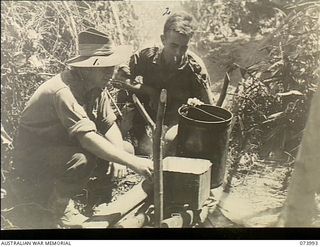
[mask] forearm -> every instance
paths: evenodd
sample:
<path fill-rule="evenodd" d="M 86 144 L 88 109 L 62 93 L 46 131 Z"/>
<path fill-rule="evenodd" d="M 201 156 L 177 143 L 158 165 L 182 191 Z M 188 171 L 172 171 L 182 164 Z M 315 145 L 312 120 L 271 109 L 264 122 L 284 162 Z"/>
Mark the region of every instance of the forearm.
<path fill-rule="evenodd" d="M 82 147 L 101 159 L 121 164 L 129 167 L 135 170 L 135 166 L 139 163 L 139 158 L 130 154 L 119 148 L 103 137 L 94 132 L 88 132 L 78 137 L 80 143 Z"/>
<path fill-rule="evenodd" d="M 214 99 L 213 94 L 210 88 L 208 88 L 207 90 L 206 88 L 208 100 L 208 104 L 213 105 L 214 105 Z"/>
<path fill-rule="evenodd" d="M 118 126 L 115 122 L 105 134 L 104 137 L 114 145 L 119 148 L 123 149 L 123 140 L 122 135 Z"/>
<path fill-rule="evenodd" d="M 204 102 L 206 104 L 214 105 L 213 96 L 212 92 L 211 92 L 210 88 L 202 88 L 200 94 L 201 98 L 200 100 Z"/>

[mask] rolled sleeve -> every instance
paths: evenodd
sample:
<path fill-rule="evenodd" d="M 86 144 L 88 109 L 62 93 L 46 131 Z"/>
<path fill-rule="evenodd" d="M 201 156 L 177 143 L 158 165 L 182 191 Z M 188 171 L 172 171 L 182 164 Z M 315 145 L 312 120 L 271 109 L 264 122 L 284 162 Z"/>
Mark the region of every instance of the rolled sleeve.
<path fill-rule="evenodd" d="M 63 88 L 57 92 L 54 96 L 54 104 L 58 117 L 70 136 L 73 136 L 79 133 L 83 133 L 93 131 L 97 131 L 95 123 L 89 119 L 89 118 L 83 107 L 79 104 L 71 92 L 69 88 Z"/>

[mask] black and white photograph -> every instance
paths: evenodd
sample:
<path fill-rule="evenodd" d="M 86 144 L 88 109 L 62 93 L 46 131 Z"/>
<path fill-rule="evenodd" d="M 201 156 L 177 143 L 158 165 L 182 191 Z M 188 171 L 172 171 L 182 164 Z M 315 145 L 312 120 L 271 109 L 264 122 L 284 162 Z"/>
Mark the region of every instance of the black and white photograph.
<path fill-rule="evenodd" d="M 33 230 L 108 229 L 122 228 L 124 232 L 139 228 L 149 232 L 148 228 L 177 228 L 211 229 L 296 228 L 315 229 L 320 227 L 320 95 L 320 5 L 319 1 L 283 0 L 188 0 L 166 1 L 149 0 L 89 1 L 10 1 L 1 1 L 1 231 Z"/>

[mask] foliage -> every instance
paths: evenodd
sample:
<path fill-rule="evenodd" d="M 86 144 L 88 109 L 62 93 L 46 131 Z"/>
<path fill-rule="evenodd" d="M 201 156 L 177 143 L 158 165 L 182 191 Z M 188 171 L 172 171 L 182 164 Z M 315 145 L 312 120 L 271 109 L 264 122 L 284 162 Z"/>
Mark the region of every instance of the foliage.
<path fill-rule="evenodd" d="M 244 79 L 240 82 L 235 98 L 237 106 L 237 123 L 234 128 L 233 135 L 233 144 L 243 148 L 244 150 L 259 151 L 262 156 L 282 156 L 284 151 L 291 155 L 295 154 L 301 138 L 302 131 L 306 121 L 311 98 L 319 80 L 320 75 L 318 66 L 320 57 L 319 46 L 319 17 L 320 5 L 316 3 L 310 2 L 311 3 L 290 7 L 291 11 L 279 28 L 266 39 L 264 49 L 267 49 L 269 56 L 267 60 L 258 63 L 245 68 L 240 68 Z"/>
<path fill-rule="evenodd" d="M 54 75 L 64 70 L 66 60 L 75 56 L 78 44 L 76 42 L 78 33 L 87 28 L 92 27 L 109 34 L 116 43 L 131 44 L 137 46 L 136 42 L 135 17 L 131 4 L 126 2 L 116 3 L 108 1 L 1 1 L 1 117 L 1 138 L 5 129 L 9 136 L 14 138 L 22 111 L 26 103 L 39 85 Z M 1 163 L 1 198 L 6 197 L 5 183 L 9 178 L 6 173 L 11 169 L 13 148 L 2 142 Z M 13 228 L 9 221 L 1 216 L 1 228 Z"/>
<path fill-rule="evenodd" d="M 90 27 L 93 27 L 101 31 L 109 33 L 116 43 L 130 43 L 135 45 L 136 35 L 133 21 L 134 13 L 130 4 L 125 2 L 115 4 L 115 3 L 107 1 L 93 2 L 95 1 L 37 1 L 37 3 L 30 1 L 2 1 L 1 4 L 1 59 L 2 63 L 1 70 L 1 115 L 2 123 L 9 135 L 14 136 L 21 113 L 27 101 L 38 86 L 51 76 L 60 72 L 64 69 L 66 60 L 74 56 L 77 49 L 76 37 L 78 32 Z"/>
<path fill-rule="evenodd" d="M 267 59 L 249 66 L 232 65 L 231 69 L 239 68 L 243 77 L 234 93 L 232 110 L 235 117 L 230 145 L 232 162 L 245 166 L 250 163 L 242 158 L 241 153 L 254 153 L 247 160 L 258 159 L 256 152 L 263 156 L 280 156 L 284 153 L 294 156 L 304 127 L 311 98 L 319 80 L 319 4 L 315 1 L 296 4 L 294 0 L 281 1 L 271 0 L 206 0 L 202 1 L 187 1 L 182 4 L 186 11 L 191 12 L 199 22 L 199 29 L 194 38 L 196 47 L 209 52 L 215 42 L 232 40 L 244 36 L 252 37 L 269 34 L 262 48 L 269 53 Z M 77 48 L 76 38 L 78 32 L 90 27 L 109 33 L 116 43 L 130 43 L 139 48 L 142 35 L 135 25 L 140 17 L 136 16 L 132 6 L 129 2 L 95 1 L 36 1 L 1 1 L 1 8 L 1 122 L 10 137 L 14 137 L 20 116 L 25 104 L 37 87 L 50 77 L 64 70 L 66 60 L 74 55 Z M 11 148 L 5 147 L 6 151 L 1 153 L 1 167 L 7 169 L 7 163 L 11 162 Z M 145 15 L 152 17 L 153 11 Z M 229 173 L 232 179 L 232 169 Z"/>
<path fill-rule="evenodd" d="M 202 2 L 197 1 L 187 2 L 184 3 L 186 10 L 194 14 L 199 23 L 199 29 L 196 38 L 198 47 L 205 48 L 209 48 L 211 42 L 225 40 L 229 40 L 230 38 L 245 34 L 252 36 L 269 33 L 277 27 L 285 14 L 280 9 L 282 5 L 277 4 L 270 0 L 247 0 L 235 1 L 229 0 L 225 1 L 219 0 L 206 0 Z"/>
<path fill-rule="evenodd" d="M 233 100 L 233 112 L 236 119 L 232 133 L 231 148 L 240 152 L 247 152 L 258 153 L 263 156 L 283 156 L 284 151 L 293 156 L 297 150 L 305 123 L 311 97 L 319 78 L 319 4 L 313 0 L 309 2 L 290 0 L 285 1 L 267 0 L 226 1 L 216 0 L 212 1 L 206 0 L 201 2 L 184 2 L 184 7 L 195 16 L 199 23 L 199 28 L 195 38 L 195 49 L 203 52 L 210 61 L 219 63 L 231 71 L 236 68 L 240 69 L 243 78 L 238 85 Z M 224 46 L 225 40 L 237 44 L 234 40 L 241 39 L 251 40 L 256 37 L 269 35 L 261 42 L 260 48 L 268 54 L 265 59 L 255 64 L 246 64 L 242 66 L 232 63 L 235 57 L 241 53 L 229 54 L 227 50 L 233 46 Z M 222 54 L 216 54 L 219 50 Z"/>

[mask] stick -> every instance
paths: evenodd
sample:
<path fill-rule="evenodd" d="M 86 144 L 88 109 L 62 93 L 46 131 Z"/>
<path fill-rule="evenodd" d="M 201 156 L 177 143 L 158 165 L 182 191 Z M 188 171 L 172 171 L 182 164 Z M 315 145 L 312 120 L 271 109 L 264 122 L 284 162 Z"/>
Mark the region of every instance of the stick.
<path fill-rule="evenodd" d="M 147 224 L 151 222 L 151 218 L 149 214 L 147 212 L 152 202 L 151 198 L 147 198 L 145 202 L 141 205 L 136 208 L 129 213 L 112 227 L 117 228 L 141 228 L 146 224 Z"/>
<path fill-rule="evenodd" d="M 123 32 L 120 21 L 119 14 L 118 16 L 119 9 L 117 8 L 118 4 L 116 4 L 111 1 L 110 0 L 110 4 L 114 19 L 115 19 L 116 24 L 118 33 L 119 33 L 119 38 L 121 46 L 124 42 Z"/>
<path fill-rule="evenodd" d="M 113 98 L 107 88 L 106 90 L 107 94 L 110 99 L 110 100 L 115 107 L 115 108 L 117 111 L 121 119 L 123 116 L 123 115 L 121 111 L 117 105 Z"/>
<path fill-rule="evenodd" d="M 158 107 L 156 123 L 156 127 L 154 132 L 153 141 L 153 151 L 154 173 L 154 195 L 155 217 L 155 227 L 160 228 L 163 217 L 163 185 L 162 162 L 162 130 L 164 117 L 165 113 L 167 97 L 167 91 L 163 88 L 160 95 L 160 99 Z"/>
<path fill-rule="evenodd" d="M 147 215 L 143 212 L 139 211 L 139 209 L 144 206 L 143 205 L 139 207 L 138 205 L 137 210 L 136 209 L 131 212 L 126 216 L 114 225 L 113 228 L 142 228 L 146 221 L 148 221 L 147 219 Z M 138 212 L 135 212 L 136 211 Z"/>
<path fill-rule="evenodd" d="M 227 91 L 229 83 L 230 83 L 230 77 L 228 72 L 226 72 L 224 79 L 223 87 L 218 100 L 216 105 L 220 107 L 221 107 L 226 96 Z"/>
<path fill-rule="evenodd" d="M 140 113 L 148 124 L 149 124 L 152 129 L 152 131 L 154 131 L 156 127 L 155 123 L 154 122 L 149 115 L 140 101 L 134 93 L 132 96 L 133 101 L 138 109 Z"/>

